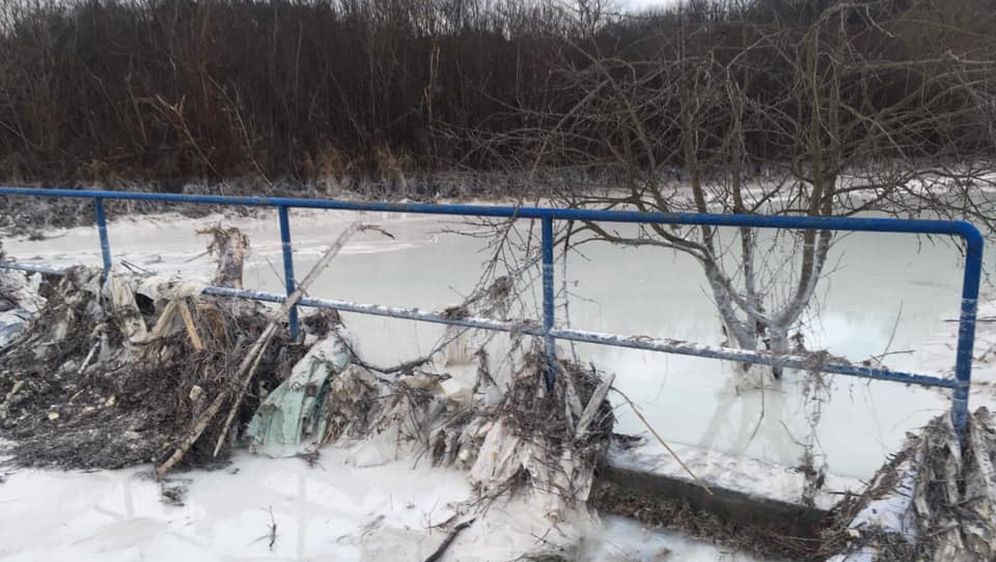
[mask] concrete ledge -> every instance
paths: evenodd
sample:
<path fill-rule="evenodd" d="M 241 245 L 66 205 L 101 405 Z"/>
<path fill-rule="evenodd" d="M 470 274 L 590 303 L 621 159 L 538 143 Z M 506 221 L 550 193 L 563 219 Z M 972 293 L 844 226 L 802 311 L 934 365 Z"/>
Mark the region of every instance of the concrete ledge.
<path fill-rule="evenodd" d="M 760 497 L 735 490 L 710 485 L 713 494 L 709 495 L 701 486 L 690 480 L 672 476 L 647 472 L 605 464 L 599 468 L 598 479 L 603 483 L 629 490 L 645 496 L 663 501 L 681 501 L 696 509 L 709 513 L 726 522 L 802 539 L 817 539 L 828 512 L 823 510 L 783 501 Z"/>

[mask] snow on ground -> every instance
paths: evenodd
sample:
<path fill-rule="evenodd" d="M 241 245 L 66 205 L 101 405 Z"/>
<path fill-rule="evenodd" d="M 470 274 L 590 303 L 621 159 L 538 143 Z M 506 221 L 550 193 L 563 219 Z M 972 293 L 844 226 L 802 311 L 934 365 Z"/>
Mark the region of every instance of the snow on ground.
<path fill-rule="evenodd" d="M 189 486 L 183 506 L 163 504 L 159 485 L 148 476 L 149 466 L 116 471 L 76 472 L 17 469 L 0 486 L 0 560 L 15 562 L 55 560 L 96 561 L 237 560 L 422 561 L 436 549 L 448 532 L 432 528 L 453 515 L 453 505 L 468 498 L 471 493 L 463 472 L 414 465 L 410 459 L 357 469 L 343 450 L 324 449 L 318 465 L 312 468 L 300 458 L 266 458 L 240 454 L 229 467 L 213 471 L 200 470 L 176 475 Z M 584 535 L 580 561 L 658 561 L 712 562 L 721 560 L 751 562 L 755 558 L 721 549 L 669 531 L 651 530 L 627 520 L 608 516 L 601 524 L 594 522 Z M 512 559 L 523 544 L 534 540 L 536 517 L 525 505 L 495 505 L 485 527 L 473 526 L 459 535 L 445 561 L 474 560 L 497 562 Z M 277 526 L 271 549 L 271 523 Z"/>

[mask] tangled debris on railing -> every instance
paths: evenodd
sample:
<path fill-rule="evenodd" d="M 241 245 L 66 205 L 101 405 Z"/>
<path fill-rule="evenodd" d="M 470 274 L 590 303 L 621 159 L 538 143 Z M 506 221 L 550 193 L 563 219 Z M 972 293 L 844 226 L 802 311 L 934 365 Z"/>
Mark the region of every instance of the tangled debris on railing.
<path fill-rule="evenodd" d="M 176 466 L 212 466 L 217 455 L 246 440 L 257 448 L 290 447 L 303 458 L 317 459 L 319 446 L 352 447 L 360 465 L 409 456 L 424 462 L 466 470 L 475 492 L 442 527 L 451 533 L 436 554 L 461 547 L 456 533 L 484 533 L 504 523 L 489 520 L 490 507 L 511 498 L 528 503 L 543 531 L 558 530 L 542 541 L 521 540 L 523 554 L 565 553 L 578 546 L 579 532 L 572 523 L 585 508 L 596 468 L 605 454 L 614 419 L 606 395 L 611 381 L 593 369 L 563 362 L 552 394 L 543 383 L 547 362 L 512 334 L 517 361 L 504 363 L 511 371 L 494 372 L 485 347 L 492 335 L 479 336 L 462 328 L 448 329 L 439 346 L 425 357 L 394 367 L 377 367 L 358 357 L 347 330 L 334 312 L 319 312 L 302 317 L 303 339 L 290 342 L 285 326 L 287 304 L 280 313 L 257 302 L 204 296 L 200 285 L 158 277 L 117 271 L 106 277 L 99 268 L 74 267 L 42 288 L 44 303 L 0 354 L 0 434 L 12 440 L 14 463 L 69 468 L 113 468 L 152 462 L 160 479 Z M 221 257 L 218 278 L 237 287 L 248 242 L 241 233 L 219 227 L 207 232 Z M 508 315 L 509 278 L 498 277 L 465 299 L 452 314 Z M 370 228 L 355 224 L 326 252 L 313 273 L 321 272 L 351 234 Z M 448 367 L 458 364 L 476 374 L 473 380 L 449 374 Z M 308 276 L 291 302 L 300 297 L 313 275 Z M 173 488 L 166 486 L 163 497 L 175 502 Z M 20 281 L 3 287 L 23 287 L 25 276 L 15 273 Z"/>
<path fill-rule="evenodd" d="M 825 540 L 824 551 L 837 553 L 829 562 L 970 562 L 996 559 L 996 423 L 985 407 L 978 409 L 969 419 L 967 436 L 963 447 L 952 427 L 949 416 L 943 415 L 932 420 L 921 433 L 909 436 L 903 448 L 881 469 L 860 498 L 844 502 L 835 509 L 836 525 L 830 527 Z"/>
<path fill-rule="evenodd" d="M 220 223 L 197 231 L 198 234 L 211 236 L 211 240 L 205 252 L 207 254 L 216 255 L 218 260 L 214 279 L 212 285 L 221 287 L 242 288 L 243 272 L 244 261 L 250 249 L 249 238 L 236 227 L 223 227 Z"/>
<path fill-rule="evenodd" d="M 15 443 L 13 454 L 21 464 L 114 468 L 144 462 L 157 463 L 156 475 L 162 477 L 178 463 L 207 464 L 235 441 L 262 398 L 282 381 L 305 351 L 304 346 L 288 339 L 282 316 L 254 301 L 221 299 L 201 294 L 201 286 L 177 281 L 114 273 L 105 276 L 100 269 L 79 267 L 67 269 L 47 295 L 47 303 L 0 353 L 0 388 L 10 388 L 0 407 L 0 427 Z M 210 245 L 221 252 L 217 278 L 238 286 L 248 241 L 238 230 L 217 228 L 208 233 L 215 235 Z M 289 302 L 293 304 L 353 233 L 372 228 L 357 224 L 348 228 L 323 256 Z"/>
<path fill-rule="evenodd" d="M 269 395 L 257 411 L 247 431 L 256 450 L 279 456 L 303 449 L 311 459 L 324 444 L 351 448 L 357 465 L 376 464 L 405 456 L 466 470 L 475 493 L 446 525 L 454 535 L 439 548 L 445 550 L 454 544 L 456 534 L 472 526 L 489 526 L 489 508 L 497 499 L 524 498 L 546 526 L 540 532 L 560 526 L 560 531 L 544 541 L 528 541 L 529 553 L 567 552 L 578 545 L 576 532 L 568 532 L 578 514 L 587 513 L 586 504 L 596 470 L 606 453 L 614 417 L 606 397 L 611 380 L 593 369 L 563 362 L 552 393 L 548 392 L 543 379 L 547 366 L 544 355 L 531 351 L 506 380 L 492 372 L 484 346 L 470 354 L 466 337 L 443 337 L 447 344 L 425 362 L 408 362 L 405 368 L 372 368 L 356 356 L 347 331 L 338 323 L 294 368 L 289 378 Z M 475 380 L 460 380 L 441 369 L 448 362 L 476 363 Z M 482 289 L 490 298 L 473 295 L 461 306 L 479 314 L 481 307 L 494 307 L 497 290 L 489 286 Z"/>
<path fill-rule="evenodd" d="M 69 268 L 52 289 L 47 304 L 0 354 L 0 388 L 9 389 L 0 409 L 0 427 L 16 444 L 13 450 L 17 463 L 79 468 L 114 468 L 139 463 L 161 461 L 171 445 L 211 401 L 233 384 L 234 367 L 264 329 L 269 315 L 261 304 L 200 296 L 196 286 L 113 275 L 105 282 L 99 268 Z M 281 333 L 276 336 L 280 341 L 259 358 L 261 366 L 253 383 L 258 393 L 274 389 L 303 351 Z M 210 457 L 208 446 L 196 448 L 190 461 L 203 462 Z M 259 400 L 254 398 L 240 408 L 242 418 L 249 418 Z M 216 435 L 221 429 L 219 424 L 207 432 Z"/>

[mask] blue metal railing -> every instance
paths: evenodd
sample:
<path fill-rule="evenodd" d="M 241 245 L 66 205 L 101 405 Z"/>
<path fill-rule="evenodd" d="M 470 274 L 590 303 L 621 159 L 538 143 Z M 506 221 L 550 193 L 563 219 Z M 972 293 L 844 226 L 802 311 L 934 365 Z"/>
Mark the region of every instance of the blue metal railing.
<path fill-rule="evenodd" d="M 556 373 L 555 343 L 558 339 L 793 368 L 814 368 L 813 357 L 801 357 L 694 344 L 677 340 L 640 337 L 630 337 L 556 327 L 554 301 L 554 221 L 590 221 L 594 222 L 687 225 L 945 235 L 960 237 L 965 243 L 965 262 L 954 379 L 893 371 L 882 368 L 833 362 L 815 365 L 824 372 L 953 390 L 951 417 L 954 427 L 962 436 L 967 422 L 978 296 L 980 287 L 984 236 L 971 224 L 963 221 L 905 220 L 882 218 L 851 218 L 673 213 L 498 206 L 344 201 L 278 197 L 245 197 L 27 188 L 0 188 L 0 195 L 93 199 L 104 269 L 110 270 L 112 263 L 104 206 L 104 200 L 140 201 L 277 208 L 284 266 L 286 295 L 256 291 L 209 287 L 203 292 L 220 296 L 281 302 L 296 289 L 288 209 L 299 208 L 541 220 L 541 244 L 543 316 L 541 325 L 528 321 L 507 322 L 483 318 L 451 318 L 431 312 L 326 299 L 302 298 L 300 305 L 482 329 L 521 333 L 543 338 L 548 361 L 547 384 L 552 384 Z M 51 269 L 12 263 L 0 263 L 0 267 L 34 270 Z M 298 319 L 295 307 L 290 313 L 289 326 L 292 334 L 296 336 Z"/>

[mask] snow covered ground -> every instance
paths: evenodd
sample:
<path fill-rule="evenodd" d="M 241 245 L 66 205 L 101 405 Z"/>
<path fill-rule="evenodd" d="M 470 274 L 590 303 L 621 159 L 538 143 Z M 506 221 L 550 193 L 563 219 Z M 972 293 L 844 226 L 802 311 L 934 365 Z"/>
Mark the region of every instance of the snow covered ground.
<path fill-rule="evenodd" d="M 213 471 L 195 471 L 178 475 L 172 483 L 185 482 L 188 487 L 182 506 L 163 504 L 159 485 L 148 475 L 149 467 L 87 473 L 21 469 L 7 475 L 0 487 L 0 560 L 14 562 L 61 560 L 113 562 L 143 560 L 160 561 L 309 560 L 382 562 L 421 562 L 437 548 L 448 532 L 432 528 L 453 515 L 452 505 L 470 497 L 470 490 L 463 472 L 413 465 L 410 459 L 357 468 L 345 451 L 326 449 L 315 467 L 298 458 L 273 459 L 240 454 L 229 467 Z M 689 562 L 751 562 L 756 559 L 697 541 L 670 531 L 652 530 L 622 518 L 609 517 L 587 524 L 578 561 L 623 562 L 669 560 Z M 537 527 L 528 506 L 494 505 L 496 516 L 461 533 L 445 559 L 503 562 L 524 545 L 543 538 L 531 535 Z"/>

